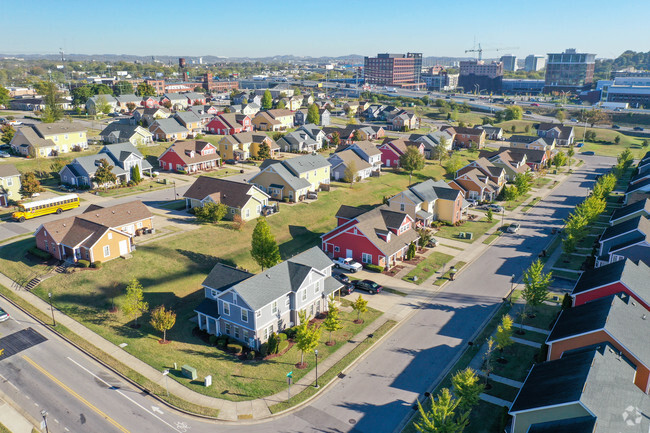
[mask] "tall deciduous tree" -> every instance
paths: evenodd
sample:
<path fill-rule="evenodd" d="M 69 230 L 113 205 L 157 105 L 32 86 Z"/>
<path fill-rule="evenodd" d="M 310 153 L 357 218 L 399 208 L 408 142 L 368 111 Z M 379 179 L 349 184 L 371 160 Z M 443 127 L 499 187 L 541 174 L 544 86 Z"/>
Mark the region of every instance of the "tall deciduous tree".
<path fill-rule="evenodd" d="M 552 160 L 553 165 L 558 169 L 560 167 L 565 165 L 566 163 L 566 157 L 563 151 L 558 151 L 555 155 Z"/>
<path fill-rule="evenodd" d="M 60 105 L 61 103 L 61 98 L 59 92 L 55 83 L 51 81 L 44 81 L 36 84 L 37 91 L 43 96 L 43 100 L 45 107 L 42 112 L 41 119 L 43 123 L 53 123 L 63 118 L 63 111 Z"/>
<path fill-rule="evenodd" d="M 270 150 L 270 146 L 266 143 L 262 143 L 259 147 L 258 151 L 257 156 L 260 159 L 268 159 L 271 157 Z"/>
<path fill-rule="evenodd" d="M 355 178 L 357 171 L 356 163 L 352 160 L 346 167 L 344 171 L 343 178 L 344 181 L 349 183 L 353 183 L 355 180 Z"/>
<path fill-rule="evenodd" d="M 272 267 L 281 261 L 281 258 L 278 245 L 273 235 L 272 234 L 266 218 L 263 217 L 258 219 L 258 221 L 252 235 L 251 247 L 251 255 L 255 260 L 263 269 Z"/>
<path fill-rule="evenodd" d="M 16 130 L 10 125 L 3 125 L 0 129 L 1 133 L 2 131 L 1 139 L 3 142 L 8 143 L 12 140 L 15 134 Z"/>
<path fill-rule="evenodd" d="M 415 146 L 407 146 L 406 150 L 400 157 L 400 167 L 409 173 L 409 186 L 411 183 L 413 171 L 418 171 L 423 169 L 425 164 L 425 160 L 423 155 L 420 152 Z"/>
<path fill-rule="evenodd" d="M 264 93 L 261 100 L 262 106 L 262 108 L 267 110 L 272 108 L 273 100 L 272 96 L 269 90 L 267 89 Z"/>
<path fill-rule="evenodd" d="M 21 177 L 21 187 L 19 191 L 22 197 L 31 198 L 35 193 L 43 191 L 41 187 L 40 183 L 36 176 L 34 172 L 25 172 Z"/>
<path fill-rule="evenodd" d="M 284 109 L 286 108 L 286 104 L 284 99 L 280 99 L 277 104 L 276 107 L 278 109 Z"/>
<path fill-rule="evenodd" d="M 461 158 L 457 153 L 453 153 L 451 157 L 449 159 L 444 165 L 445 170 L 448 174 L 452 174 L 456 173 L 459 169 L 463 167 L 465 164 Z"/>
<path fill-rule="evenodd" d="M 469 411 L 457 415 L 457 410 L 460 403 L 460 399 L 454 399 L 448 388 L 443 388 L 436 398 L 431 398 L 431 408 L 427 411 L 424 410 L 418 399 L 418 408 L 421 416 L 420 419 L 413 424 L 417 431 L 424 433 L 462 433 L 469 422 Z"/>
<path fill-rule="evenodd" d="M 129 94 L 133 94 L 134 90 L 133 85 L 129 82 L 124 80 L 120 80 L 115 86 L 115 95 L 119 96 L 122 95 Z"/>
<path fill-rule="evenodd" d="M 101 113 L 106 114 L 104 115 L 109 114 L 112 110 L 112 109 L 111 105 L 107 102 L 107 99 L 103 96 L 98 96 L 95 102 L 96 112 L 97 114 Z"/>
<path fill-rule="evenodd" d="M 4 105 L 6 107 L 8 106 L 10 99 L 10 95 L 9 90 L 4 87 L 5 86 L 0 86 L 0 105 Z"/>
<path fill-rule="evenodd" d="M 361 314 L 366 312 L 368 311 L 367 304 L 368 303 L 360 294 L 357 299 L 353 302 L 352 306 L 353 310 L 357 312 L 357 317 L 356 321 L 360 323 L 360 318 Z"/>
<path fill-rule="evenodd" d="M 361 141 L 362 139 L 361 133 L 358 128 L 353 131 L 352 137 L 352 141 L 356 142 L 357 141 Z"/>
<path fill-rule="evenodd" d="M 320 114 L 319 107 L 314 103 L 310 105 L 310 106 L 307 113 L 307 117 L 306 122 L 312 124 L 319 125 L 320 123 Z"/>
<path fill-rule="evenodd" d="M 569 169 L 571 169 L 572 160 L 575 154 L 575 152 L 573 144 L 572 143 L 569 147 L 569 148 L 567 151 L 567 156 Z"/>
<path fill-rule="evenodd" d="M 446 138 L 442 137 L 441 137 L 439 142 L 434 148 L 434 157 L 439 160 L 439 164 L 442 165 L 442 160 L 448 157 L 448 152 L 447 148 L 448 146 L 448 142 Z"/>
<path fill-rule="evenodd" d="M 538 259 L 532 263 L 530 267 L 524 272 L 523 277 L 524 289 L 522 295 L 527 305 L 531 306 L 533 309 L 539 306 L 548 298 L 549 288 L 552 278 L 552 272 L 546 273 L 543 272 L 544 264 Z"/>
<path fill-rule="evenodd" d="M 163 333 L 163 342 L 166 342 L 166 332 L 171 329 L 174 325 L 176 320 L 176 314 L 171 310 L 167 310 L 163 304 L 152 311 L 150 323 L 158 331 Z"/>
<path fill-rule="evenodd" d="M 157 94 L 156 89 L 151 85 L 145 82 L 139 83 L 136 89 L 136 95 L 140 96 L 141 97 L 156 96 Z"/>
<path fill-rule="evenodd" d="M 335 148 L 339 146 L 341 142 L 340 139 L 340 135 L 338 132 L 334 132 L 333 134 L 332 132 L 332 138 L 330 144 L 331 146 L 335 147 Z"/>
<path fill-rule="evenodd" d="M 148 311 L 148 303 L 144 301 L 143 292 L 143 287 L 137 279 L 133 278 L 126 288 L 126 295 L 122 306 L 122 310 L 127 316 L 131 316 L 134 320 L 134 326 L 137 326 L 137 320 L 140 315 Z"/>
<path fill-rule="evenodd" d="M 485 387 L 480 381 L 479 377 L 471 367 L 465 369 L 456 373 L 452 378 L 452 389 L 455 396 L 460 400 L 459 407 L 462 411 L 469 411 L 479 402 L 480 396 Z"/>
<path fill-rule="evenodd" d="M 116 183 L 117 177 L 112 171 L 114 167 L 109 163 L 107 159 L 104 158 L 100 160 L 100 164 L 97 168 L 95 173 L 94 180 L 97 184 L 101 186 L 105 186 L 111 183 Z"/>
<path fill-rule="evenodd" d="M 531 187 L 531 175 L 528 171 L 527 173 L 519 173 L 515 176 L 514 183 L 517 188 L 518 195 L 525 195 L 530 191 Z"/>

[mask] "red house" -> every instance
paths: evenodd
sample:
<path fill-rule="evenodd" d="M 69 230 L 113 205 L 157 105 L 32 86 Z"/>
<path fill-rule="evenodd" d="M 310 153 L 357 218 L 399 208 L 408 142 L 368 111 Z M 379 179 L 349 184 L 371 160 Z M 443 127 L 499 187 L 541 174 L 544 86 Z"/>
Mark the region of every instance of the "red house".
<path fill-rule="evenodd" d="M 217 169 L 220 165 L 221 159 L 217 152 L 216 147 L 207 141 L 199 140 L 190 140 L 188 141 L 177 141 L 164 151 L 158 159 L 159 165 L 163 170 L 176 171 L 183 171 L 188 174 L 203 171 Z"/>
<path fill-rule="evenodd" d="M 646 310 L 650 311 L 650 267 L 641 261 L 637 264 L 627 259 L 602 266 L 598 268 L 584 272 L 576 284 L 571 295 L 573 299 L 573 305 L 578 306 L 594 300 L 623 292 L 629 295 L 642 305 Z"/>
<path fill-rule="evenodd" d="M 251 118 L 247 115 L 236 113 L 224 113 L 219 115 L 218 115 L 207 124 L 206 128 L 211 134 L 227 135 L 231 135 L 239 133 L 252 131 L 252 127 Z"/>
<path fill-rule="evenodd" d="M 424 144 L 420 142 L 412 141 L 401 139 L 388 139 L 378 147 L 382 154 L 381 158 L 383 167 L 399 167 L 400 163 L 399 162 L 400 156 L 404 154 L 408 146 L 416 147 L 421 154 L 424 155 Z"/>
<path fill-rule="evenodd" d="M 405 257 L 409 245 L 420 238 L 414 228 L 414 220 L 407 213 L 391 210 L 386 204 L 369 211 L 359 208 L 342 205 L 336 215 L 338 226 L 333 230 L 321 236 L 322 244 L 320 248 L 332 258 L 347 257 L 362 263 L 378 265 L 384 267 L 389 267 Z"/>
<path fill-rule="evenodd" d="M 159 99 L 150 96 L 148 97 L 144 97 L 142 100 L 141 105 L 147 108 L 155 108 L 159 107 L 160 104 Z"/>

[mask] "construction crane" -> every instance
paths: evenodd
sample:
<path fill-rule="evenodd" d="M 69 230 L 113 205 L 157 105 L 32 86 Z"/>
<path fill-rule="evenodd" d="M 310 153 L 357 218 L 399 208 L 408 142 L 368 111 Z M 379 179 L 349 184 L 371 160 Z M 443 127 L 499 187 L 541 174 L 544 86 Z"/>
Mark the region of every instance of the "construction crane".
<path fill-rule="evenodd" d="M 519 49 L 519 47 L 510 47 L 496 48 L 484 49 L 482 48 L 480 43 L 479 43 L 477 48 L 465 50 L 465 53 L 475 52 L 478 53 L 478 61 L 482 60 L 482 55 L 483 51 L 497 51 L 495 52 L 501 51 Z"/>

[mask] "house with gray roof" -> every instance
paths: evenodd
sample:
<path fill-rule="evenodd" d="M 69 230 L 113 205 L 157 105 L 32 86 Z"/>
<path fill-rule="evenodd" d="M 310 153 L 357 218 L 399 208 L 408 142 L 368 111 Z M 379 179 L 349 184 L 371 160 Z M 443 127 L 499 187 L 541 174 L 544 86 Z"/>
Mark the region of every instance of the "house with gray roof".
<path fill-rule="evenodd" d="M 297 130 L 289 133 L 277 140 L 277 143 L 280 147 L 281 151 L 286 152 L 314 152 L 318 150 L 322 147 L 322 142 L 316 141 L 305 131 Z"/>
<path fill-rule="evenodd" d="M 634 194 L 639 193 L 646 193 L 650 192 L 650 177 L 641 181 L 637 182 L 633 184 L 629 184 L 627 189 L 625 195 L 624 203 L 628 203 L 629 198 Z"/>
<path fill-rule="evenodd" d="M 160 100 L 162 106 L 166 103 L 171 104 L 169 109 L 176 110 L 185 110 L 191 105 L 188 99 L 183 94 L 177 93 L 165 93 Z"/>
<path fill-rule="evenodd" d="M 268 340 L 271 335 L 299 324 L 298 312 L 306 311 L 308 317 L 313 317 L 326 310 L 328 297 L 335 295 L 343 285 L 331 276 L 333 262 L 316 246 L 256 275 L 222 264 L 217 264 L 202 284 L 205 298 L 195 310 L 199 328 L 215 335 L 226 335 L 251 348 L 259 350 L 260 346 Z"/>
<path fill-rule="evenodd" d="M 175 118 L 156 119 L 149 128 L 150 132 L 154 135 L 155 140 L 164 141 L 182 140 L 187 138 L 190 133 L 190 131 Z"/>
<path fill-rule="evenodd" d="M 86 108 L 86 112 L 91 115 L 99 114 L 102 110 L 104 104 L 107 104 L 110 108 L 109 113 L 119 111 L 120 102 L 116 98 L 111 95 L 105 94 L 95 95 L 87 99 L 85 104 Z"/>
<path fill-rule="evenodd" d="M 332 154 L 328 159 L 331 165 L 331 178 L 337 181 L 341 180 L 342 181 L 351 182 L 360 181 L 371 176 L 372 170 L 372 166 L 366 161 L 360 157 L 357 153 L 350 149 Z M 346 180 L 346 176 L 350 176 L 352 177 Z"/>
<path fill-rule="evenodd" d="M 152 166 L 134 146 L 128 142 L 105 145 L 96 155 L 81 156 L 76 158 L 59 172 L 60 179 L 63 184 L 71 185 L 80 187 L 93 185 L 93 179 L 97 169 L 101 164 L 101 160 L 104 159 L 113 167 L 111 171 L 117 176 L 117 183 L 130 181 L 135 166 L 140 172 L 141 176 L 146 174 L 151 175 L 152 170 Z"/>
<path fill-rule="evenodd" d="M 613 213 L 610 219 L 610 225 L 614 225 L 640 216 L 650 217 L 650 199 L 644 199 L 623 207 L 616 209 Z"/>
<path fill-rule="evenodd" d="M 641 260 L 650 266 L 650 220 L 648 216 L 640 215 L 636 217 L 608 227 L 603 233 L 599 239 L 599 247 L 598 256 L 596 259 L 596 267 L 617 261 L 628 259 L 635 261 Z"/>
<path fill-rule="evenodd" d="M 145 145 L 153 142 L 153 134 L 148 130 L 142 126 L 115 121 L 110 123 L 98 134 L 105 143 L 114 143 L 129 142 L 135 146 Z"/>
<path fill-rule="evenodd" d="M 434 159 L 438 157 L 438 146 L 442 143 L 444 143 L 444 148 L 447 152 L 452 150 L 455 134 L 453 129 L 440 131 L 434 131 L 427 134 L 411 134 L 408 139 L 410 141 L 420 142 L 424 144 L 424 156 L 428 159 Z"/>
<path fill-rule="evenodd" d="M 647 432 L 650 428 L 650 418 L 642 414 L 650 414 L 650 397 L 642 392 L 634 383 L 635 376 L 638 372 L 635 367 L 625 356 L 610 345 L 606 343 L 586 349 L 567 353 L 559 359 L 534 365 L 519 392 L 509 411 L 513 419 L 509 431 L 513 433 L 546 432 L 596 433 L 629 432 Z"/>
<path fill-rule="evenodd" d="M 462 219 L 464 204 L 464 197 L 462 192 L 456 189 L 452 188 L 442 180 L 436 181 L 431 179 L 412 186 L 392 197 L 388 201 L 388 206 L 395 211 L 405 212 L 412 217 L 417 224 L 425 226 L 430 226 L 433 221 L 440 220 L 454 224 Z"/>
<path fill-rule="evenodd" d="M 301 126 L 295 131 L 301 131 L 306 133 L 314 140 L 318 142 L 323 143 L 323 141 L 327 139 L 326 133 L 318 126 L 314 124 L 305 124 Z"/>

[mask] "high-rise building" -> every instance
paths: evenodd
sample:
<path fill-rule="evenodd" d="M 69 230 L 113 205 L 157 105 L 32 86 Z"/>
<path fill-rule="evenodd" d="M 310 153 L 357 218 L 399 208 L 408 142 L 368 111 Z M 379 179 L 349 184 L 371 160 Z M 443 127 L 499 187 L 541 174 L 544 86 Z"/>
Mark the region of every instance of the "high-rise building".
<path fill-rule="evenodd" d="M 458 86 L 463 88 L 464 92 L 471 92 L 480 93 L 482 90 L 490 93 L 500 93 L 502 85 L 504 67 L 502 62 L 498 61 L 493 61 L 487 64 L 485 61 L 472 59 L 467 61 L 460 61 L 460 68 Z"/>
<path fill-rule="evenodd" d="M 546 60 L 545 56 L 532 54 L 525 57 L 525 63 L 524 68 L 526 72 L 538 71 L 545 68 Z"/>
<path fill-rule="evenodd" d="M 179 68 L 185 68 L 186 66 L 186 59 L 184 58 L 179 58 Z"/>
<path fill-rule="evenodd" d="M 365 83 L 385 86 L 408 87 L 417 87 L 420 78 L 422 63 L 422 53 L 394 54 L 385 53 L 373 58 L 369 57 L 365 57 L 364 62 L 364 77 Z"/>
<path fill-rule="evenodd" d="M 506 54 L 508 55 L 501 56 L 500 60 L 503 64 L 504 70 L 507 71 L 516 71 L 517 69 L 517 58 L 516 56 L 511 54 Z"/>
<path fill-rule="evenodd" d="M 577 53 L 575 49 L 567 49 L 562 53 L 549 53 L 547 58 L 544 93 L 559 92 L 574 92 L 578 93 L 589 88 L 593 81 L 595 62 L 595 54 L 581 53 Z"/>

